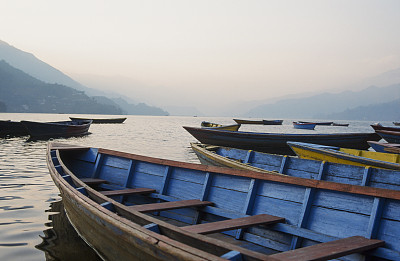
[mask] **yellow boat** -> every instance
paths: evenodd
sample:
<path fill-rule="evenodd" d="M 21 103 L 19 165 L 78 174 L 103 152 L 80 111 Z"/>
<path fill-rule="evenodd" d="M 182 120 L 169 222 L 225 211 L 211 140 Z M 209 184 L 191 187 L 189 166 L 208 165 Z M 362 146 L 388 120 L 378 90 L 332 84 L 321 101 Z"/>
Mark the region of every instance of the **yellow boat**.
<path fill-rule="evenodd" d="M 203 121 L 201 124 L 202 127 L 211 128 L 219 129 L 221 130 L 238 131 L 239 127 L 240 129 L 241 124 L 224 125 L 215 123 L 207 122 L 208 121 Z"/>
<path fill-rule="evenodd" d="M 331 146 L 327 146 L 307 143 L 295 142 L 286 142 L 294 152 L 300 158 L 317 160 L 321 160 L 329 162 L 359 166 L 370 166 L 379 168 L 388 169 L 400 170 L 400 154 L 385 153 L 361 150 L 342 148 Z"/>

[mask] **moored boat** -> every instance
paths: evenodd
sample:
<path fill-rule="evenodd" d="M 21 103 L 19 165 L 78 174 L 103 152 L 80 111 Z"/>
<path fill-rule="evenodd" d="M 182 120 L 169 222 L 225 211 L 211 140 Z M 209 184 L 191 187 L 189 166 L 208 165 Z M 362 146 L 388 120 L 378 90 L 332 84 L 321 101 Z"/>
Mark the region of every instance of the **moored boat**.
<path fill-rule="evenodd" d="M 350 125 L 347 123 L 336 123 L 334 122 L 330 125 L 335 126 L 340 126 L 347 127 Z"/>
<path fill-rule="evenodd" d="M 201 124 L 202 127 L 211 128 L 213 128 L 223 130 L 238 131 L 241 125 L 239 124 L 225 125 L 214 123 L 203 121 Z"/>
<path fill-rule="evenodd" d="M 192 136 L 202 143 L 207 144 L 247 149 L 263 152 L 288 155 L 294 155 L 293 151 L 289 147 L 286 142 L 291 141 L 306 142 L 332 146 L 360 149 L 368 149 L 369 147 L 368 140 L 376 141 L 381 139 L 380 136 L 375 133 L 342 133 L 320 134 L 295 134 L 273 133 L 244 132 L 242 131 L 222 131 L 206 128 L 200 128 L 183 126 Z"/>
<path fill-rule="evenodd" d="M 284 120 L 256 120 L 238 119 L 233 119 L 236 123 L 241 124 L 248 124 L 265 125 L 282 125 L 283 121 Z"/>
<path fill-rule="evenodd" d="M 394 143 L 389 143 L 372 141 L 368 141 L 369 145 L 377 152 L 393 153 L 397 153 L 400 154 L 400 144 Z"/>
<path fill-rule="evenodd" d="M 392 123 L 396 126 L 400 126 L 400 122 L 394 122 Z"/>
<path fill-rule="evenodd" d="M 297 122 L 304 123 L 315 123 L 317 125 L 323 125 L 328 126 L 332 125 L 333 122 L 315 122 L 303 121 L 299 121 Z"/>
<path fill-rule="evenodd" d="M 30 136 L 30 140 L 43 139 L 55 138 L 62 137 L 72 137 L 88 135 L 89 133 L 88 131 L 92 122 L 91 120 L 77 120 L 75 121 L 68 121 L 46 122 L 22 121 L 21 122 L 27 130 Z"/>
<path fill-rule="evenodd" d="M 266 125 L 282 125 L 283 121 L 284 120 L 263 120 L 263 124 Z"/>
<path fill-rule="evenodd" d="M 400 132 L 400 127 L 393 127 L 383 126 L 383 125 L 379 123 L 375 123 L 375 124 L 370 125 L 375 131 L 378 130 L 395 131 Z"/>
<path fill-rule="evenodd" d="M 381 137 L 385 140 L 390 143 L 400 143 L 400 132 L 398 131 L 379 130 L 378 130 L 374 131 Z"/>
<path fill-rule="evenodd" d="M 315 144 L 298 142 L 288 142 L 288 144 L 298 157 L 306 159 L 310 159 L 330 162 L 344 164 L 348 164 L 358 166 L 370 166 L 378 168 L 391 169 L 396 170 L 400 170 L 400 155 L 396 154 L 388 153 L 384 153 L 371 151 L 350 149 L 331 146 L 327 146 Z"/>
<path fill-rule="evenodd" d="M 20 122 L 18 121 L 4 120 L 0 120 L 0 137 L 15 137 L 24 136 L 28 135 L 28 132 L 24 125 Z"/>
<path fill-rule="evenodd" d="M 373 181 L 370 186 L 400 190 L 400 170 L 393 170 L 378 168 L 367 166 L 357 166 L 345 164 L 334 163 L 327 161 L 323 161 L 299 158 L 294 156 L 270 154 L 251 150 L 245 150 L 229 147 L 219 146 L 197 143 L 191 143 L 191 147 L 196 154 L 200 162 L 207 165 L 219 166 L 264 173 L 280 174 L 297 177 L 323 180 L 355 185 L 364 185 L 366 174 Z"/>
<path fill-rule="evenodd" d="M 314 130 L 316 125 L 316 123 L 309 123 L 297 122 L 293 122 L 293 125 L 295 129 L 305 129 Z"/>
<path fill-rule="evenodd" d="M 115 124 L 122 123 L 127 119 L 126 117 L 120 118 L 86 118 L 72 117 L 68 117 L 72 120 L 74 121 L 78 121 L 87 120 L 85 121 L 92 120 L 93 125 L 94 124 Z"/>
<path fill-rule="evenodd" d="M 68 218 L 81 236 L 103 259 L 112 260 L 325 260 L 343 257 L 347 260 L 374 259 L 397 260 L 400 256 L 400 234 L 396 232 L 400 226 L 400 191 L 366 186 L 361 186 L 272 174 L 215 167 L 160 159 L 103 149 L 78 147 L 50 143 L 47 150 L 47 161 L 50 175 L 60 191 Z M 364 185 L 372 181 L 367 178 Z"/>

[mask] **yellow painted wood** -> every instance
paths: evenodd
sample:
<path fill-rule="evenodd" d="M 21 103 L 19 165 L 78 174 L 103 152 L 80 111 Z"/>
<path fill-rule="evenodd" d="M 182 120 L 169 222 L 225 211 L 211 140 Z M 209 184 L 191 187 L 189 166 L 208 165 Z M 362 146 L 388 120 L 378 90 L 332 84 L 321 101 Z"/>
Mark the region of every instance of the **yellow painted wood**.
<path fill-rule="evenodd" d="M 372 159 L 390 162 L 395 163 L 400 163 L 400 154 L 386 153 L 370 151 L 360 150 L 353 149 L 341 148 L 340 151 L 346 153 L 353 155 L 359 156 Z"/>

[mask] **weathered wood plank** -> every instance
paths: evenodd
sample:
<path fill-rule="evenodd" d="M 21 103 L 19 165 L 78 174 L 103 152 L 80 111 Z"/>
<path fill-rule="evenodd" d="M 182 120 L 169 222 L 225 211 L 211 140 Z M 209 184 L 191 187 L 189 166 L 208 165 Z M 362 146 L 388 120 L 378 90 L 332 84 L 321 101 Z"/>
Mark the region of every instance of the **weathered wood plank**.
<path fill-rule="evenodd" d="M 328 242 L 315 245 L 294 250 L 284 252 L 272 255 L 271 257 L 284 261 L 288 261 L 293 260 L 297 261 L 306 260 L 326 260 L 340 257 L 355 253 L 358 253 L 376 248 L 384 245 L 386 243 L 384 241 L 375 239 L 369 239 L 359 236 L 354 236 L 346 238 Z"/>
<path fill-rule="evenodd" d="M 107 183 L 107 181 L 103 179 L 87 178 L 84 178 L 80 179 L 80 180 L 88 185 L 97 185 Z"/>
<path fill-rule="evenodd" d="M 145 212 L 162 211 L 176 209 L 188 207 L 199 207 L 208 206 L 213 204 L 213 202 L 206 201 L 202 201 L 197 199 L 192 199 L 194 200 L 185 200 L 168 202 L 158 203 L 147 204 L 141 205 L 129 206 L 130 209 L 135 210 L 141 212 Z"/>
<path fill-rule="evenodd" d="M 265 214 L 261 214 L 247 217 L 226 220 L 195 225 L 190 226 L 182 227 L 183 230 L 190 232 L 201 234 L 207 234 L 225 231 L 241 228 L 246 228 L 252 226 L 264 224 L 265 225 L 269 224 L 273 224 L 286 221 L 283 218 Z"/>
<path fill-rule="evenodd" d="M 133 188 L 131 189 L 114 190 L 106 191 L 98 191 L 101 193 L 106 196 L 119 196 L 137 194 L 144 194 L 155 193 L 156 191 L 155 189 L 143 188 Z"/>

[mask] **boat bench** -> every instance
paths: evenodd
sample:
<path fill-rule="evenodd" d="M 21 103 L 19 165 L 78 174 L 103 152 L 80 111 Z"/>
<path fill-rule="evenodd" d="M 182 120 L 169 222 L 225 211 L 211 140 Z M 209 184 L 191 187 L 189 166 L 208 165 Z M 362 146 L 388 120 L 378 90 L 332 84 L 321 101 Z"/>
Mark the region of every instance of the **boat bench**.
<path fill-rule="evenodd" d="M 283 222 L 285 221 L 285 218 L 270 215 L 266 214 L 261 214 L 257 215 L 251 216 L 241 218 L 231 219 L 220 221 L 200 224 L 183 227 L 180 227 L 186 231 L 201 234 L 209 234 L 219 232 L 227 231 L 235 229 L 244 228 L 257 225 L 268 225 Z"/>
<path fill-rule="evenodd" d="M 306 247 L 271 255 L 269 256 L 278 260 L 284 261 L 323 260 L 328 260 L 355 253 L 359 253 L 379 247 L 383 246 L 385 243 L 384 241 L 375 239 L 368 239 L 364 237 L 360 236 L 354 236 L 350 237 L 323 243 L 317 244 L 312 246 Z"/>
<path fill-rule="evenodd" d="M 155 189 L 143 188 L 132 188 L 130 189 L 115 190 L 103 191 L 98 191 L 102 194 L 106 196 L 121 196 L 139 194 L 146 194 L 155 193 L 156 191 Z"/>
<path fill-rule="evenodd" d="M 169 202 L 155 203 L 139 205 L 129 206 L 129 209 L 134 210 L 141 212 L 147 212 L 162 211 L 176 209 L 188 207 L 202 207 L 212 205 L 215 203 L 207 201 L 202 201 L 197 199 L 193 199 L 191 200 L 171 201 Z"/>

